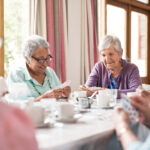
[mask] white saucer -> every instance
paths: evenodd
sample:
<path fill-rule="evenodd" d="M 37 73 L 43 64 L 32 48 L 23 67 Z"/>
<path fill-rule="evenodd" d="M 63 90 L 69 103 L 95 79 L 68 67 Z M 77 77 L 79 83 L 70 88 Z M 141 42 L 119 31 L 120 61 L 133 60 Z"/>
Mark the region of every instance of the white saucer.
<path fill-rule="evenodd" d="M 108 109 L 113 109 L 115 107 L 113 106 L 106 106 L 100 107 L 100 106 L 97 108 Z"/>
<path fill-rule="evenodd" d="M 56 117 L 56 121 L 66 123 L 76 123 L 79 118 L 81 118 L 82 115 L 81 114 L 77 114 L 75 115 L 71 118 L 62 118 Z"/>
<path fill-rule="evenodd" d="M 113 106 L 98 106 L 94 105 L 93 107 L 92 105 L 92 108 L 101 109 L 113 109 L 115 105 Z"/>
<path fill-rule="evenodd" d="M 36 124 L 36 128 L 43 128 L 50 127 L 51 124 L 48 122 L 44 123 L 41 124 L 37 125 Z"/>

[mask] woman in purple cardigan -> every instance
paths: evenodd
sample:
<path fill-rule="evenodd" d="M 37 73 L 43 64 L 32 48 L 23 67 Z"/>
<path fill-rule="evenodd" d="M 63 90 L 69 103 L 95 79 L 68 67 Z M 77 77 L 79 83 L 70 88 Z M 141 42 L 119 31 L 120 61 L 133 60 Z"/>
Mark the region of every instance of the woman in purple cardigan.
<path fill-rule="evenodd" d="M 94 67 L 87 81 L 85 86 L 82 87 L 82 89 L 86 89 L 86 87 L 99 87 L 113 89 L 118 89 L 118 97 L 120 97 L 120 93 L 134 92 L 138 86 L 142 84 L 139 74 L 139 72 L 138 67 L 134 64 L 130 63 L 123 59 L 122 60 L 123 51 L 120 40 L 116 37 L 114 36 L 108 35 L 106 36 L 105 36 L 101 42 L 99 47 L 98 47 L 101 58 L 101 61 L 97 62 Z"/>

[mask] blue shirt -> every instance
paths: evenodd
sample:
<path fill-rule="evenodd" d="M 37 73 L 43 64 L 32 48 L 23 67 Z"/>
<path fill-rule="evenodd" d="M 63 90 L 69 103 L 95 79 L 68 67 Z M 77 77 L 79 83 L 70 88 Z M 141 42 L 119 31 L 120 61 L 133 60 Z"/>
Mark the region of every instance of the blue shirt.
<path fill-rule="evenodd" d="M 45 75 L 44 83 L 42 85 L 35 80 L 35 79 L 31 77 L 26 66 L 26 63 L 22 64 L 24 65 L 18 67 L 10 72 L 7 80 L 9 89 L 14 87 L 12 86 L 18 83 L 25 83 L 29 89 L 30 92 L 23 96 L 24 97 L 19 97 L 16 99 L 25 99 L 31 97 L 37 97 L 43 94 L 47 91 L 51 89 L 53 89 L 59 87 L 60 83 L 60 82 L 55 72 L 49 67 L 46 68 Z"/>
<path fill-rule="evenodd" d="M 135 142 L 128 146 L 127 150 L 150 150 L 150 135 L 149 135 L 146 140 L 145 142 L 141 142 L 139 141 Z"/>

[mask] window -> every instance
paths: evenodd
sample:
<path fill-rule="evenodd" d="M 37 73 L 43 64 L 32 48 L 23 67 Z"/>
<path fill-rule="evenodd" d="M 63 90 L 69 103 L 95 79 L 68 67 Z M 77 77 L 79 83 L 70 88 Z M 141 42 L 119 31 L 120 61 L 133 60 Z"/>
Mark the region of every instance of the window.
<path fill-rule="evenodd" d="M 109 5 L 107 5 L 107 34 L 116 35 L 121 41 L 123 49 L 123 58 L 127 57 L 126 56 L 125 53 L 126 55 L 126 39 L 125 41 L 126 33 L 126 11 L 123 9 L 115 6 Z M 119 19 L 119 23 L 118 21 Z"/>
<path fill-rule="evenodd" d="M 147 29 L 147 25 L 148 17 L 146 15 L 133 11 L 131 11 L 131 62 L 136 64 L 139 68 L 141 77 L 146 77 L 147 75 L 147 43 L 147 34 L 148 30 Z"/>
<path fill-rule="evenodd" d="M 138 66 L 143 83 L 150 83 L 150 63 L 148 62 L 148 58 L 150 58 L 150 52 L 149 54 L 150 44 L 149 45 L 150 30 L 149 28 L 150 24 L 149 20 L 150 14 L 150 4 L 149 6 L 150 1 L 148 0 L 133 0 L 135 1 L 130 0 L 126 1 L 127 0 L 106 0 L 106 12 L 105 16 L 106 20 L 106 30 L 105 34 L 112 34 L 118 36 L 121 41 L 124 52 L 123 57 L 126 60 L 135 64 Z"/>
<path fill-rule="evenodd" d="M 148 4 L 148 0 L 138 0 L 136 1 L 142 2 Z"/>
<path fill-rule="evenodd" d="M 20 59 L 22 55 L 21 53 L 22 51 L 22 41 L 27 38 L 26 37 L 28 33 L 28 7 L 28 1 L 12 0 L 14 1 L 8 0 L 1 0 L 0 3 L 0 13 L 2 17 L 0 17 L 0 21 L 2 25 L 0 29 L 0 35 L 2 38 L 4 34 L 5 38 L 4 36 L 4 49 L 2 48 L 0 52 L 0 75 L 4 75 L 7 76 L 8 72 L 11 67 L 13 67 L 14 63 L 21 62 L 17 59 Z M 3 14 L 4 15 L 4 18 L 3 18 Z M 4 29 L 3 27 L 4 25 Z"/>

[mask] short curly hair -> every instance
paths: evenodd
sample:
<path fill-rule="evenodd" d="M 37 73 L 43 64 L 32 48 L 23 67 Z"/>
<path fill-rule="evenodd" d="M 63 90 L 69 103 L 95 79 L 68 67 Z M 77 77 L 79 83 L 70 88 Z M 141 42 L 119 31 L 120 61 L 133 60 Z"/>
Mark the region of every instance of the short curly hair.
<path fill-rule="evenodd" d="M 106 35 L 102 40 L 100 43 L 100 45 L 98 47 L 99 52 L 100 52 L 105 49 L 107 49 L 113 44 L 114 47 L 117 52 L 120 53 L 122 52 L 122 48 L 121 43 L 118 37 L 110 35 Z"/>
<path fill-rule="evenodd" d="M 49 43 L 42 37 L 38 35 L 31 35 L 33 36 L 29 36 L 27 40 L 24 42 L 23 46 L 22 53 L 24 57 L 27 56 L 25 57 L 31 58 L 36 50 L 38 49 L 36 48 L 41 48 L 41 47 L 46 49 L 49 50 Z"/>

